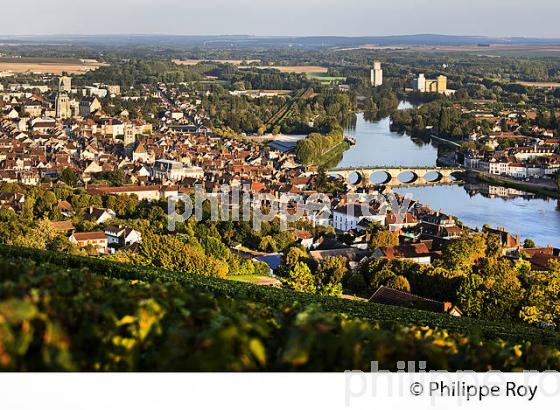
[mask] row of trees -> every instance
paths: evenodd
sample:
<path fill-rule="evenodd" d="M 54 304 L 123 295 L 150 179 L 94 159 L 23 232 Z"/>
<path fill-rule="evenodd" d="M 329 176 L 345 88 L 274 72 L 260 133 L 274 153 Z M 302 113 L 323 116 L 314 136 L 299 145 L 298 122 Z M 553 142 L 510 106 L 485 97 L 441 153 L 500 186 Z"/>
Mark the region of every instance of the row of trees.
<path fill-rule="evenodd" d="M 310 164 L 317 163 L 321 158 L 324 155 L 333 149 L 338 145 L 343 142 L 344 139 L 342 129 L 332 131 L 325 135 L 317 133 L 312 133 L 297 143 L 295 151 L 297 159 L 305 164 Z"/>
<path fill-rule="evenodd" d="M 205 111 L 209 114 L 214 128 L 228 128 L 236 132 L 254 133 L 261 135 L 267 131 L 269 120 L 285 106 L 289 104 L 290 108 L 288 113 L 277 122 L 274 133 L 299 134 L 305 134 L 313 132 L 327 133 L 335 127 L 349 122 L 355 105 L 353 99 L 347 94 L 331 90 L 319 93 L 311 98 L 300 98 L 288 95 L 265 98 L 252 98 L 245 96 L 233 96 L 222 87 L 216 86 L 211 94 L 203 98 L 202 105 Z M 295 88 L 294 92 L 299 89 Z"/>

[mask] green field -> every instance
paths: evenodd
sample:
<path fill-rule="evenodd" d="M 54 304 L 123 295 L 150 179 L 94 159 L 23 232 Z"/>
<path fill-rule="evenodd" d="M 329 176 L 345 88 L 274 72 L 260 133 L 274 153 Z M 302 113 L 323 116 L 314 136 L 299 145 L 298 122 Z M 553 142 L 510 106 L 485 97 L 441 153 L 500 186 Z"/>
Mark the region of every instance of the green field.
<path fill-rule="evenodd" d="M 326 73 L 314 72 L 310 72 L 306 73 L 307 77 L 314 80 L 317 80 L 323 83 L 333 84 L 334 83 L 341 83 L 345 81 L 346 81 L 346 77 L 336 77 L 330 76 Z"/>
<path fill-rule="evenodd" d="M 260 285 L 269 283 L 273 278 L 269 276 L 253 275 L 241 275 L 237 276 L 233 275 L 234 276 L 229 276 L 227 279 L 232 281 L 251 284 L 256 285 Z"/>

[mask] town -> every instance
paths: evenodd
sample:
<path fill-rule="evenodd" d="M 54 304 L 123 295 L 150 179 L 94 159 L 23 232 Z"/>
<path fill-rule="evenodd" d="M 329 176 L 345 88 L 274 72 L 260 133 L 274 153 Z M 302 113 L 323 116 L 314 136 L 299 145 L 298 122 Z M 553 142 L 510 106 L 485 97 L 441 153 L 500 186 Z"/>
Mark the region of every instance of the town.
<path fill-rule="evenodd" d="M 181 274 L 223 279 L 230 287 L 242 283 L 260 288 L 253 292 L 280 291 L 331 298 L 344 303 L 400 308 L 441 316 L 450 327 L 463 319 L 512 323 L 538 331 L 555 332 L 560 323 L 558 291 L 554 284 L 560 274 L 560 244 L 556 230 L 560 177 L 560 85 L 523 86 L 514 69 L 506 80 L 478 75 L 474 62 L 487 63 L 483 57 L 466 55 L 464 67 L 440 62 L 457 60 L 454 55 L 427 54 L 433 63 L 401 51 L 341 50 L 346 59 L 342 64 L 324 51 L 293 51 L 288 62 L 281 51 L 239 50 L 231 56 L 221 48 L 200 59 L 153 56 L 130 58 L 116 54 L 105 59 L 99 54 L 78 72 L 31 69 L 19 73 L 12 68 L 23 57 L 8 57 L 11 69 L 0 71 L 0 248 L 3 255 L 22 254 L 31 260 L 60 263 L 70 269 L 99 262 L 117 279 L 136 280 L 122 266 L 172 275 Z M 543 203 L 549 215 L 530 226 L 501 212 L 461 212 L 459 203 L 446 199 L 444 207 L 413 193 L 431 193 L 445 190 L 490 201 Z M 194 198 L 201 193 L 205 196 L 189 218 L 170 224 L 170 217 L 181 198 Z M 267 219 L 256 230 L 249 217 L 283 207 L 301 217 L 286 224 L 282 217 Z M 390 140 L 408 147 L 413 156 L 421 149 L 433 156 L 414 165 L 403 152 L 375 148 Z M 240 210 L 229 196 L 235 188 L 248 195 L 248 219 L 229 217 Z M 224 195 L 228 196 L 226 218 L 213 219 L 213 200 Z M 383 127 L 387 137 L 363 132 L 360 127 Z M 499 60 L 495 71 L 502 73 L 511 63 Z M 546 225 L 550 217 L 549 236 L 532 226 Z"/>

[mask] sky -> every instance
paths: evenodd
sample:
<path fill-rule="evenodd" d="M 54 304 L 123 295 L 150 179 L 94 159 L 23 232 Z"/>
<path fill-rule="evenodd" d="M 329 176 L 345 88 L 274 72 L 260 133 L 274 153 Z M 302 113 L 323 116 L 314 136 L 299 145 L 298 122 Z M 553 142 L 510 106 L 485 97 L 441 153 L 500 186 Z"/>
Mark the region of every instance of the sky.
<path fill-rule="evenodd" d="M 65 34 L 151 34 L 202 35 L 246 34 L 264 36 L 300 36 L 315 35 L 354 36 L 372 36 L 425 33 L 506 37 L 516 36 L 550 38 L 560 38 L 560 25 L 557 20 L 560 13 L 560 0 L 554 0 L 314 0 L 97 0 L 90 2 L 79 0 L 28 0 L 24 2 L 0 0 L 0 35 Z"/>

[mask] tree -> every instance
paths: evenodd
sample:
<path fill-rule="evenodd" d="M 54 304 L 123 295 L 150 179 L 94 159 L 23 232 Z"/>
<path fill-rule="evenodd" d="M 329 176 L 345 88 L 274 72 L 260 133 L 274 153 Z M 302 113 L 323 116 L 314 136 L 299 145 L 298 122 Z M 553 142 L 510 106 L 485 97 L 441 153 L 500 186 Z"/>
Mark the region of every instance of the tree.
<path fill-rule="evenodd" d="M 283 252 L 284 251 L 294 244 L 295 241 L 292 233 L 288 231 L 282 231 L 278 233 L 273 237 L 273 238 L 276 245 L 277 251 Z"/>
<path fill-rule="evenodd" d="M 120 186 L 124 185 L 127 181 L 127 179 L 126 175 L 124 171 L 120 169 L 116 170 L 105 173 L 102 174 L 101 179 L 105 179 L 109 182 L 111 186 Z"/>
<path fill-rule="evenodd" d="M 468 316 L 497 321 L 507 319 L 512 320 L 516 319 L 525 293 L 516 271 L 508 260 L 497 260 L 490 258 L 481 258 L 474 268 L 474 272 L 465 277 L 457 293 L 459 305 Z"/>
<path fill-rule="evenodd" d="M 225 260 L 229 257 L 231 253 L 227 246 L 222 243 L 220 239 L 213 237 L 207 237 L 209 236 L 200 238 L 201 244 L 205 251 L 206 255 L 211 256 L 218 259 Z"/>
<path fill-rule="evenodd" d="M 287 252 L 285 260 L 285 265 L 291 268 L 295 267 L 296 264 L 302 260 L 308 257 L 307 252 L 301 248 L 297 247 L 293 247 Z"/>
<path fill-rule="evenodd" d="M 19 235 L 11 240 L 10 243 L 16 246 L 40 249 L 47 249 L 48 246 L 58 235 L 51 225 L 49 221 L 45 219 L 36 221 L 31 228 L 25 228 L 25 234 Z"/>
<path fill-rule="evenodd" d="M 525 239 L 523 246 L 525 248 L 535 248 L 536 246 L 535 242 L 531 239 Z"/>
<path fill-rule="evenodd" d="M 554 130 L 558 130 L 560 127 L 559 121 L 557 116 L 556 115 L 555 110 L 551 110 L 550 113 L 550 120 L 549 125 L 550 129 Z"/>
<path fill-rule="evenodd" d="M 176 237 L 168 235 L 158 235 L 151 232 L 147 232 L 143 235 L 143 239 L 140 249 L 139 254 L 131 256 L 132 261 L 139 264 L 160 267 L 165 269 L 193 273 L 207 276 L 220 277 L 225 277 L 228 273 L 228 266 L 226 262 L 217 259 L 210 256 L 205 255 L 201 246 L 185 243 Z"/>
<path fill-rule="evenodd" d="M 475 262 L 480 258 L 486 256 L 486 246 L 485 234 L 473 234 L 475 235 L 465 234 L 460 238 L 452 240 L 445 246 L 443 258 L 438 261 L 438 265 L 451 271 L 460 272 L 470 272 Z"/>
<path fill-rule="evenodd" d="M 312 293 L 316 293 L 315 279 L 312 274 L 310 269 L 306 264 L 302 262 L 298 262 L 293 269 L 289 271 L 287 278 L 283 279 L 283 283 L 289 288 L 299 292 Z"/>
<path fill-rule="evenodd" d="M 360 270 L 366 282 L 373 291 L 377 290 L 381 286 L 385 286 L 390 279 L 396 276 L 394 267 L 391 260 L 371 258 L 361 265 Z"/>
<path fill-rule="evenodd" d="M 543 112 L 539 110 L 537 113 L 535 123 L 536 121 L 536 125 L 541 128 L 548 128 L 549 124 L 549 119 L 545 116 Z"/>
<path fill-rule="evenodd" d="M 458 126 L 456 127 L 454 127 L 452 133 L 451 132 L 451 137 L 455 139 L 462 139 L 463 135 L 464 137 L 464 132 L 462 128 Z"/>
<path fill-rule="evenodd" d="M 440 111 L 440 115 L 438 128 L 439 132 L 443 135 L 449 135 L 452 126 L 450 116 L 448 111 L 446 108 L 442 107 Z"/>
<path fill-rule="evenodd" d="M 404 276 L 398 275 L 399 276 L 394 276 L 387 281 L 386 285 L 387 287 L 406 292 L 411 292 L 411 287 L 409 282 Z"/>
<path fill-rule="evenodd" d="M 499 236 L 496 234 L 486 234 L 486 256 L 492 258 L 497 258 L 502 256 L 503 250 L 501 242 Z"/>
<path fill-rule="evenodd" d="M 346 258 L 342 256 L 326 257 L 319 265 L 317 269 L 316 280 L 316 284 L 322 294 L 333 296 L 339 296 L 342 292 L 342 282 L 343 280 L 349 272 L 347 266 L 348 262 Z"/>
<path fill-rule="evenodd" d="M 11 208 L 3 208 L 1 209 L 0 210 L 0 222 L 15 222 L 17 219 L 17 213 Z"/>
<path fill-rule="evenodd" d="M 264 252 L 277 252 L 278 250 L 278 246 L 275 240 L 272 236 L 268 235 L 263 237 L 259 245 L 259 249 Z"/>
<path fill-rule="evenodd" d="M 399 238 L 397 234 L 384 229 L 377 232 L 372 238 L 371 244 L 371 249 L 374 250 L 380 248 L 399 245 Z"/>
<path fill-rule="evenodd" d="M 77 183 L 79 179 L 76 173 L 73 169 L 69 168 L 65 168 L 61 173 L 60 176 L 60 180 L 67 184 L 68 185 L 74 187 Z"/>

